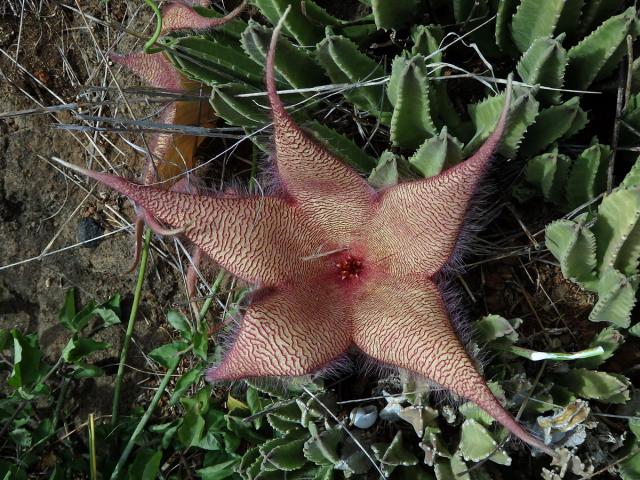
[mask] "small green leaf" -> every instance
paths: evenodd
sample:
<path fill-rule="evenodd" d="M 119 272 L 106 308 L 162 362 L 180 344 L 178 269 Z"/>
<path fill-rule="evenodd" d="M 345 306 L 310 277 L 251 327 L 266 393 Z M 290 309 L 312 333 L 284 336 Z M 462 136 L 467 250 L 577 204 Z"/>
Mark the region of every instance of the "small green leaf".
<path fill-rule="evenodd" d="M 227 395 L 226 405 L 228 412 L 232 414 L 237 413 L 236 410 L 240 410 L 240 415 L 247 413 L 245 412 L 250 410 L 247 404 L 236 398 L 229 393 Z"/>
<path fill-rule="evenodd" d="M 169 402 L 171 406 L 172 405 L 176 404 L 185 392 L 201 378 L 202 372 L 202 367 L 196 367 L 183 374 L 178 380 Z"/>
<path fill-rule="evenodd" d="M 237 468 L 238 472 L 244 475 L 247 475 L 248 471 L 255 463 L 259 461 L 260 456 L 259 447 L 255 447 L 249 448 L 247 450 L 241 458 L 239 464 Z M 248 478 L 253 478 L 252 476 Z"/>
<path fill-rule="evenodd" d="M 508 320 L 498 315 L 487 315 L 475 323 L 475 328 L 478 335 L 478 340 L 484 343 L 495 340 L 499 338 L 506 338 L 515 343 L 518 339 L 518 334 L 516 329 L 522 324 L 522 320 L 520 318 L 516 318 Z"/>
<path fill-rule="evenodd" d="M 245 55 L 241 48 L 234 45 L 216 41 L 209 37 L 201 36 L 190 36 L 177 39 L 168 53 L 182 66 L 181 70 L 191 74 L 197 79 L 210 86 L 236 81 L 246 82 L 255 86 L 262 85 L 263 75 L 262 68 L 251 59 Z"/>
<path fill-rule="evenodd" d="M 635 187 L 640 187 L 640 155 L 634 163 L 632 167 L 619 186 L 626 188 Z"/>
<path fill-rule="evenodd" d="M 89 338 L 72 338 L 65 347 L 62 352 L 62 356 L 65 361 L 69 363 L 74 363 L 88 355 L 94 352 L 107 349 L 111 346 L 108 343 L 96 341 Z"/>
<path fill-rule="evenodd" d="M 307 439 L 306 435 L 305 437 L 291 440 L 277 445 L 263 452 L 266 461 L 270 465 L 282 471 L 292 471 L 303 467 L 306 462 L 303 452 L 303 446 Z"/>
<path fill-rule="evenodd" d="M 180 360 L 181 352 L 186 349 L 186 344 L 179 342 L 176 342 L 164 345 L 157 348 L 150 352 L 149 355 L 152 359 L 156 361 L 168 369 L 175 367 Z"/>
<path fill-rule="evenodd" d="M 499 0 L 497 11 L 495 34 L 497 44 L 502 51 L 513 56 L 516 54 L 517 50 L 509 33 L 510 22 L 514 15 L 519 4 L 519 0 Z"/>
<path fill-rule="evenodd" d="M 323 34 L 321 24 L 316 22 L 306 15 L 306 7 L 314 3 L 308 0 L 301 1 L 297 0 L 251 0 L 251 3 L 255 4 L 274 27 L 282 17 L 286 8 L 290 6 L 291 8 L 284 22 L 283 28 L 286 33 L 293 36 L 300 45 L 307 46 L 312 46 L 321 40 Z M 316 5 L 314 9 L 309 9 L 315 12 L 317 16 L 321 8 Z M 328 16 L 325 11 L 323 17 L 326 20 Z"/>
<path fill-rule="evenodd" d="M 628 333 L 633 336 L 638 337 L 640 337 L 640 322 L 629 328 Z"/>
<path fill-rule="evenodd" d="M 267 409 L 268 406 L 272 405 L 272 402 L 268 400 L 263 398 L 259 395 L 258 391 L 250 387 L 246 391 L 246 402 L 250 410 L 252 415 L 259 413 L 263 413 L 263 411 Z M 265 419 L 265 415 L 259 415 L 252 421 L 257 429 L 261 428 Z"/>
<path fill-rule="evenodd" d="M 611 155 L 611 150 L 607 145 L 596 144 L 583 151 L 575 161 L 569 175 L 567 186 L 567 199 L 569 207 L 572 209 L 592 200 L 598 195 L 606 189 L 606 179 L 608 162 Z"/>
<path fill-rule="evenodd" d="M 618 465 L 621 480 L 637 480 L 640 476 L 640 453 L 635 453 L 628 458 L 623 461 Z M 635 438 L 631 445 L 631 449 L 638 450 L 640 447 L 640 442 Z"/>
<path fill-rule="evenodd" d="M 120 316 L 120 295 L 116 294 L 103 304 L 96 306 L 95 302 L 91 301 L 79 312 L 76 311 L 75 305 L 76 301 L 75 296 L 75 290 L 69 289 L 65 295 L 64 304 L 59 314 L 59 319 L 60 323 L 73 333 L 79 332 L 85 328 L 93 317 L 99 316 L 103 321 L 102 328 L 120 323 L 119 314 Z"/>
<path fill-rule="evenodd" d="M 252 414 L 255 414 L 263 410 L 266 404 L 260 396 L 256 389 L 249 387 L 246 393 L 246 402 L 248 407 Z"/>
<path fill-rule="evenodd" d="M 298 429 L 287 433 L 281 437 L 272 438 L 264 442 L 260 446 L 260 452 L 264 459 L 268 461 L 271 457 L 271 452 L 275 449 L 284 446 L 288 446 L 292 442 L 296 442 L 300 440 L 307 441 L 309 434 L 306 429 Z M 298 455 L 295 453 L 296 463 L 300 462 Z M 274 470 L 275 465 L 271 464 L 268 470 Z M 302 443 L 300 446 L 300 454 L 302 454 Z M 301 460 L 304 464 L 304 459 Z M 266 464 L 263 461 L 263 466 Z M 286 452 L 289 449 L 285 449 Z"/>
<path fill-rule="evenodd" d="M 373 444 L 372 449 L 376 458 L 380 461 L 381 470 L 388 476 L 393 472 L 397 466 L 410 466 L 418 464 L 418 458 L 403 445 L 403 436 L 401 431 L 398 431 L 390 444 Z"/>
<path fill-rule="evenodd" d="M 245 379 L 245 383 L 258 391 L 270 396 L 281 399 L 286 397 L 288 391 L 280 384 L 276 382 L 270 381 L 267 379 L 258 377 L 251 379 Z"/>
<path fill-rule="evenodd" d="M 398 184 L 398 168 L 396 155 L 389 151 L 384 151 L 380 158 L 377 166 L 372 171 L 368 179 L 369 184 L 376 188 L 381 189 Z"/>
<path fill-rule="evenodd" d="M 14 328 L 11 332 L 13 339 L 13 368 L 9 377 L 7 380 L 7 384 L 15 388 L 24 388 L 33 386 L 41 377 L 40 370 L 40 361 L 42 353 L 39 348 L 36 334 L 24 335 Z"/>
<path fill-rule="evenodd" d="M 95 308 L 94 312 L 103 320 L 103 326 L 104 328 L 121 323 L 120 316 L 120 309 L 121 299 L 120 294 L 115 294 L 106 302 L 99 306 Z"/>
<path fill-rule="evenodd" d="M 100 377 L 105 375 L 105 371 L 101 368 L 95 365 L 91 364 L 86 364 L 82 362 L 76 363 L 73 372 L 73 378 L 80 379 L 93 378 Z"/>
<path fill-rule="evenodd" d="M 129 470 L 129 480 L 155 480 L 158 474 L 162 457 L 162 451 L 154 451 L 147 448 L 142 448 L 137 454 Z"/>
<path fill-rule="evenodd" d="M 376 165 L 376 160 L 372 157 L 368 155 L 357 145 L 352 140 L 319 122 L 313 122 L 305 123 L 304 127 L 311 135 L 314 138 L 338 157 L 345 161 L 349 165 L 363 173 L 369 173 Z"/>
<path fill-rule="evenodd" d="M 170 310 L 167 315 L 167 320 L 171 326 L 175 329 L 187 340 L 191 340 L 191 327 L 189 323 L 182 313 L 174 310 Z"/>
<path fill-rule="evenodd" d="M 197 60 L 203 60 L 205 65 L 211 65 L 215 68 L 219 68 L 223 71 L 227 72 L 238 80 L 258 85 L 263 81 L 263 73 L 261 67 L 249 58 L 239 49 L 234 45 L 230 45 L 203 37 L 192 36 L 188 37 L 182 37 L 178 42 L 175 48 L 180 52 L 184 52 Z"/>
<path fill-rule="evenodd" d="M 281 416 L 271 414 L 267 414 L 267 420 L 270 426 L 276 431 L 280 433 L 287 433 L 292 430 L 300 427 L 300 423 L 299 419 L 293 420 L 281 417 Z"/>
<path fill-rule="evenodd" d="M 605 403 L 624 403 L 629 400 L 630 396 L 629 388 L 631 384 L 627 378 L 621 375 L 584 369 L 571 369 L 561 377 L 562 384 L 578 395 L 583 398 L 599 400 Z"/>
<path fill-rule="evenodd" d="M 563 275 L 572 281 L 583 284 L 586 288 L 593 288 L 596 277 L 596 238 L 591 230 L 584 225 L 588 216 L 582 215 L 573 220 L 558 220 L 546 226 L 545 233 L 546 246 L 559 262 Z"/>
<path fill-rule="evenodd" d="M 436 418 L 438 417 L 438 411 L 430 407 L 421 405 L 411 405 L 406 407 L 401 408 L 398 413 L 398 417 L 408 423 L 411 424 L 414 429 L 417 436 L 422 437 L 425 429 L 429 426 L 433 426 Z"/>
<path fill-rule="evenodd" d="M 599 206 L 595 223 L 591 229 L 598 240 L 597 249 L 598 268 L 601 276 L 612 267 L 627 276 L 637 274 L 640 255 L 640 189 L 622 189 L 615 190 L 604 198 Z"/>
<path fill-rule="evenodd" d="M 75 328 L 72 322 L 76 314 L 75 289 L 71 288 L 66 291 L 65 296 L 64 302 L 58 317 L 60 323 L 70 330 L 70 331 L 75 332 Z"/>
<path fill-rule="evenodd" d="M 223 450 L 220 432 L 218 430 L 206 427 L 206 419 L 202 437 L 192 444 L 192 446 L 205 450 L 218 452 Z"/>
<path fill-rule="evenodd" d="M 414 43 L 411 51 L 412 55 L 423 55 L 426 61 L 431 64 L 442 62 L 442 53 L 440 45 L 444 35 L 443 28 L 439 25 L 416 25 L 412 28 L 411 37 Z M 439 74 L 440 68 L 433 74 Z"/>
<path fill-rule="evenodd" d="M 205 425 L 205 420 L 196 408 L 195 408 L 188 411 L 183 417 L 182 422 L 177 431 L 177 437 L 185 447 L 196 446 L 200 444 L 200 441 L 203 436 Z"/>
<path fill-rule="evenodd" d="M 385 76 L 384 69 L 372 59 L 358 50 L 357 46 L 346 37 L 333 35 L 328 35 L 317 47 L 316 51 L 317 59 L 333 82 L 341 84 L 355 84 L 368 80 L 381 78 Z M 382 85 L 371 85 L 369 86 L 359 86 L 347 89 L 344 94 L 354 105 L 380 118 L 381 123 L 388 123 L 390 119 L 390 107 Z"/>
<path fill-rule="evenodd" d="M 558 153 L 557 148 L 552 151 L 535 157 L 527 162 L 525 170 L 525 177 L 528 184 L 535 186 L 542 194 L 545 200 L 560 206 L 566 206 L 566 201 L 565 194 L 567 186 L 567 181 L 572 161 L 568 156 Z"/>
<path fill-rule="evenodd" d="M 483 425 L 488 427 L 495 421 L 492 416 L 491 416 L 479 407 L 473 402 L 466 402 L 460 406 L 458 410 L 465 418 L 477 421 Z"/>
<path fill-rule="evenodd" d="M 427 139 L 409 159 L 409 163 L 426 178 L 434 176 L 451 167 L 459 163 L 463 160 L 462 151 L 462 144 L 454 137 L 448 134 L 447 127 L 443 127 L 439 135 Z"/>
<path fill-rule="evenodd" d="M 434 472 L 437 480 L 470 480 L 469 475 L 463 475 L 460 477 L 456 477 L 451 469 L 451 465 L 449 460 L 439 460 L 434 466 Z"/>
<path fill-rule="evenodd" d="M 323 71 L 308 51 L 302 48 L 296 47 L 282 36 L 278 38 L 277 51 L 274 68 L 278 80 L 284 82 L 295 89 L 306 88 L 328 83 Z M 242 49 L 259 65 L 264 66 L 273 31 L 251 20 L 242 37 Z"/>
<path fill-rule="evenodd" d="M 603 321 L 612 323 L 617 326 L 623 328 L 629 327 L 631 312 L 636 300 L 636 293 L 639 280 L 637 276 L 627 277 L 615 269 L 609 269 L 600 277 L 598 285 L 598 301 L 592 310 L 589 316 L 589 320 L 595 322 L 599 322 Z"/>
<path fill-rule="evenodd" d="M 501 449 L 495 450 L 498 445 L 497 441 L 492 437 L 484 426 L 478 422 L 472 419 L 466 419 L 462 425 L 462 432 L 459 447 L 461 453 L 465 460 L 470 461 L 477 462 L 488 458 L 498 464 L 507 465 L 511 465 L 511 458 Z"/>
<path fill-rule="evenodd" d="M 208 342 L 208 332 L 205 328 L 205 330 L 200 332 L 196 332 L 193 336 L 192 342 L 193 346 L 193 352 L 201 359 L 205 361 L 207 360 Z"/>
<path fill-rule="evenodd" d="M 531 45 L 523 55 L 516 68 L 522 80 L 531 85 L 541 84 L 541 86 L 558 89 L 562 87 L 567 60 L 566 55 L 566 50 L 561 46 L 565 35 L 560 35 L 555 39 L 547 37 L 538 38 Z M 561 92 L 541 89 L 539 96 L 549 102 L 553 103 L 557 103 L 561 96 Z"/>
<path fill-rule="evenodd" d="M 527 130 L 525 138 L 520 149 L 521 154 L 525 156 L 531 156 L 539 152 L 544 150 L 549 146 L 560 139 L 574 134 L 586 126 L 587 120 L 587 115 L 585 111 L 581 109 L 579 97 L 575 96 L 562 104 L 545 109 L 540 112 L 534 124 Z"/>
<path fill-rule="evenodd" d="M 430 98 L 428 74 L 425 61 L 422 56 L 415 56 L 409 59 L 399 55 L 393 62 L 389 93 L 389 98 L 394 107 L 391 123 L 391 138 L 394 145 L 409 149 L 415 149 L 426 139 L 436 135 L 436 128 L 431 117 L 430 108 Z"/>
<path fill-rule="evenodd" d="M 91 301 L 81 309 L 82 310 L 75 315 L 71 322 L 71 325 L 74 330 L 71 330 L 75 333 L 82 331 L 89 323 L 92 318 L 96 316 L 96 307 L 95 302 Z"/>
<path fill-rule="evenodd" d="M 469 473 L 469 469 L 467 465 L 463 460 L 461 453 L 459 451 L 450 458 L 450 462 L 451 470 L 453 475 L 453 479 L 458 480 L 471 480 L 471 477 Z"/>
<path fill-rule="evenodd" d="M 371 468 L 371 464 L 368 456 L 362 451 L 361 447 L 358 447 L 352 439 L 347 438 L 344 443 L 340 461 L 334 465 L 334 469 L 343 472 L 347 479 L 353 475 L 360 475 L 368 472 Z"/>
<path fill-rule="evenodd" d="M 203 480 L 222 480 L 231 477 L 235 474 L 235 467 L 238 463 L 238 461 L 234 459 L 235 460 L 229 460 L 221 463 L 196 470 L 196 474 Z"/>
<path fill-rule="evenodd" d="M 421 5 L 421 0 L 396 0 L 392 3 L 387 0 L 372 0 L 371 5 L 376 26 L 380 29 L 397 29 L 414 20 L 419 13 L 419 8 Z"/>
<path fill-rule="evenodd" d="M 566 73 L 566 84 L 569 88 L 586 89 L 598 78 L 610 73 L 615 67 L 626 52 L 626 37 L 631 32 L 635 38 L 635 28 L 631 28 L 633 23 L 637 21 L 635 7 L 629 7 L 624 13 L 609 18 L 587 37 L 568 51 L 568 63 Z"/>
<path fill-rule="evenodd" d="M 303 450 L 305 457 L 306 458 L 317 465 L 332 465 L 340 461 L 339 450 L 339 446 L 343 438 L 342 431 L 338 428 L 331 428 L 319 433 L 315 424 L 311 422 L 308 427 L 312 437 L 306 441 Z"/>
<path fill-rule="evenodd" d="M 532 44 L 539 38 L 549 37 L 553 35 L 562 13 L 566 0 L 522 0 L 519 5 L 513 18 L 512 27 L 513 40 L 522 53 L 527 51 Z"/>
<path fill-rule="evenodd" d="M 265 101 L 260 97 L 244 97 L 240 95 L 260 93 L 260 90 L 249 85 L 240 83 L 228 83 L 230 84 L 217 85 L 212 88 L 210 100 L 211 105 L 217 115 L 232 125 L 246 127 L 250 128 L 255 127 L 262 127 L 270 122 L 267 110 L 260 105 L 260 101 Z"/>
<path fill-rule="evenodd" d="M 323 8 L 313 1 L 309 0 L 302 0 L 303 6 L 303 12 L 306 17 L 317 24 L 331 26 L 342 26 L 347 25 L 347 27 L 343 27 L 343 30 L 348 29 L 349 21 L 345 21 L 330 14 Z M 365 20 L 371 21 L 371 14 L 364 16 Z M 372 31 L 375 31 L 375 27 Z"/>
<path fill-rule="evenodd" d="M 534 97 L 535 91 L 528 89 L 521 90 L 514 87 L 514 98 L 509 110 L 509 120 L 506 132 L 499 151 L 507 157 L 514 157 L 519 145 L 527 129 L 534 121 L 538 113 L 539 103 Z M 490 135 L 494 130 L 504 105 L 505 93 L 490 97 L 478 103 L 468 107 L 472 122 L 476 130 L 474 137 L 467 143 L 463 152 L 466 157 L 474 153 Z"/>

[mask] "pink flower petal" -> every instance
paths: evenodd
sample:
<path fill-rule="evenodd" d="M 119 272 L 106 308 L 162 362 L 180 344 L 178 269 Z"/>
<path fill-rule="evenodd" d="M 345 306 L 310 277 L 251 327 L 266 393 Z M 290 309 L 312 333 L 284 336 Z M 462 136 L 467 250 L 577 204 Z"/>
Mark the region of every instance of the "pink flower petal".
<path fill-rule="evenodd" d="M 259 292 L 247 311 L 233 345 L 220 365 L 209 370 L 207 377 L 208 381 L 231 380 L 249 377 L 270 376 L 298 376 L 313 372 L 323 367 L 344 353 L 350 344 L 350 324 L 342 293 L 333 282 L 317 285 L 301 282 L 295 285 L 279 287 L 271 291 Z"/>
<path fill-rule="evenodd" d="M 245 0 L 236 8 L 226 15 L 222 17 L 212 18 L 202 16 L 191 7 L 193 5 L 204 6 L 208 6 L 209 2 L 205 0 L 193 2 L 184 2 L 172 1 L 162 11 L 163 22 L 161 34 L 165 34 L 174 31 L 186 30 L 199 31 L 219 27 L 236 17 L 243 11 L 246 6 Z"/>

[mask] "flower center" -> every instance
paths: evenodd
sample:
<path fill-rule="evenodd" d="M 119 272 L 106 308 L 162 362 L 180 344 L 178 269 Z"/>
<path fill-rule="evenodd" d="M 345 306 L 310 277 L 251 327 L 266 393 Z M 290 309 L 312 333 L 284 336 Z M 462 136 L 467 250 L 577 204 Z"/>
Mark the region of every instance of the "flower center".
<path fill-rule="evenodd" d="M 361 274 L 363 270 L 363 266 L 362 261 L 350 255 L 343 260 L 335 264 L 341 280 L 345 280 L 349 279 L 356 278 Z"/>

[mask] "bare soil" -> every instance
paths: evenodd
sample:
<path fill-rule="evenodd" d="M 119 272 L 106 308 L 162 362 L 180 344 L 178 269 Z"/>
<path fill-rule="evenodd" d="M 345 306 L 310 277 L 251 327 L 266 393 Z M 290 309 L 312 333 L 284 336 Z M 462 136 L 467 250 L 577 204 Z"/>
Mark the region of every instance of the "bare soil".
<path fill-rule="evenodd" d="M 115 195 L 55 167 L 50 158 L 56 157 L 78 165 L 104 165 L 106 160 L 120 166 L 119 171 L 132 177 L 139 161 L 131 148 L 114 133 L 101 134 L 65 131 L 57 128 L 61 124 L 76 123 L 69 112 L 21 115 L 0 120 L 0 267 L 0 328 L 16 328 L 24 332 L 37 332 L 41 346 L 50 362 L 55 362 L 70 335 L 57 319 L 66 289 L 75 288 L 80 305 L 92 300 L 103 302 L 116 293 L 123 294 L 123 321 L 125 325 L 135 283 L 135 273 L 127 273 L 133 258 L 133 238 L 131 229 L 111 235 L 94 244 L 56 251 L 78 243 L 87 224 L 93 231 L 110 233 L 123 227 L 116 214 L 131 220 L 134 209 L 127 203 L 120 203 Z M 81 15 L 57 3 L 42 3 L 39 13 L 26 1 L 24 16 L 14 15 L 8 3 L 0 10 L 0 114 L 85 100 L 84 85 L 114 86 L 101 55 L 88 32 Z M 146 368 L 142 353 L 167 340 L 162 312 L 179 299 L 173 270 L 153 252 L 142 304 L 128 363 L 136 368 Z M 111 343 L 112 348 L 95 358 L 108 374 L 89 385 L 81 402 L 83 409 L 110 414 L 111 391 L 124 329 L 122 325 L 101 331 L 95 339 Z M 125 1 L 101 1 L 81 2 L 84 13 L 105 21 L 128 21 L 135 12 Z M 93 32 L 103 51 L 113 47 L 117 37 L 114 31 L 94 24 Z M 123 400 L 132 402 L 126 386 L 136 384 L 131 376 L 124 384 Z M 124 85 L 140 83 L 122 72 L 117 76 Z M 131 2 L 136 9 L 143 2 Z"/>

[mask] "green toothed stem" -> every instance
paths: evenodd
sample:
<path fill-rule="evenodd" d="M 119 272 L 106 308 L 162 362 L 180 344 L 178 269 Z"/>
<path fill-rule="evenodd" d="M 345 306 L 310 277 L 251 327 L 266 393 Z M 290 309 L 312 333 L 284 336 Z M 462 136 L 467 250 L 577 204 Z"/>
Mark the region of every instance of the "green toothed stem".
<path fill-rule="evenodd" d="M 138 273 L 133 302 L 129 318 L 121 352 L 114 390 L 113 404 L 112 409 L 112 417 L 111 421 L 112 425 L 117 424 L 122 381 L 124 373 L 124 369 L 130 343 L 141 298 L 142 291 L 148 258 L 149 249 L 152 235 L 151 229 L 147 229 L 145 232 Z"/>
<path fill-rule="evenodd" d="M 153 11 L 155 15 L 156 21 L 156 27 L 154 32 L 144 45 L 144 52 L 148 54 L 152 53 L 156 53 L 160 51 L 159 49 L 153 48 L 154 45 L 161 34 L 162 26 L 162 19 L 161 12 L 159 8 L 153 0 L 145 0 L 145 2 Z"/>

